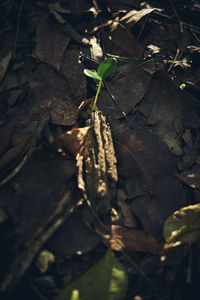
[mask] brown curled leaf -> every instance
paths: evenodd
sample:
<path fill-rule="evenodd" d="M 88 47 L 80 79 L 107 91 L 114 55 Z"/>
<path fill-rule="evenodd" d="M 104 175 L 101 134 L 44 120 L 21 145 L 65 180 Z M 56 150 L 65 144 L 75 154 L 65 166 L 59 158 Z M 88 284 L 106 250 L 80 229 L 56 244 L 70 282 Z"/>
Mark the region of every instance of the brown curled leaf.
<path fill-rule="evenodd" d="M 153 254 L 159 255 L 164 254 L 169 247 L 164 244 L 164 243 L 159 241 L 155 238 L 149 235 L 142 231 L 136 230 L 131 228 L 121 227 L 123 226 L 112 225 L 111 227 L 112 237 L 110 240 L 110 245 L 112 250 L 119 251 L 123 251 L 121 250 L 125 249 L 129 251 L 140 252 L 147 252 Z"/>
<path fill-rule="evenodd" d="M 87 127 L 79 128 L 74 128 L 71 130 L 66 132 L 60 137 L 60 141 L 65 148 L 72 154 L 75 156 L 79 153 L 80 149 L 84 142 L 89 129 L 92 127 L 88 126 Z"/>

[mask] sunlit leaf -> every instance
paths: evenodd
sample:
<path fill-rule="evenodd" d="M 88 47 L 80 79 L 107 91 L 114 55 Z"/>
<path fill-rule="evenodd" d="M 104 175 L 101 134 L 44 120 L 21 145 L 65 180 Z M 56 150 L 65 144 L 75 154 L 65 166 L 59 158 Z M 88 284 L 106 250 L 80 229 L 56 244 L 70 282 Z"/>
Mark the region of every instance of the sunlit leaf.
<path fill-rule="evenodd" d="M 100 65 L 98 67 L 97 72 L 99 76 L 103 79 L 104 79 L 109 76 L 115 71 L 117 64 L 117 60 L 114 58 L 107 58 L 107 59 L 100 63 Z"/>
<path fill-rule="evenodd" d="M 163 229 L 163 235 L 167 243 L 172 244 L 174 245 L 172 246 L 177 246 L 184 243 L 193 243 L 199 240 L 200 240 L 200 202 L 199 204 L 187 206 L 182 208 L 181 209 L 176 211 L 165 221 Z"/>
<path fill-rule="evenodd" d="M 84 69 L 84 74 L 88 76 L 89 77 L 94 78 L 92 79 L 102 80 L 102 78 L 100 77 L 101 76 L 96 73 L 88 69 Z"/>
<path fill-rule="evenodd" d="M 108 250 L 105 256 L 97 263 L 78 279 L 67 286 L 55 300 L 100 300 L 104 299 L 109 300 L 124 300 L 126 294 L 128 283 L 128 279 L 125 271 L 122 265 L 117 259 L 112 251 Z"/>

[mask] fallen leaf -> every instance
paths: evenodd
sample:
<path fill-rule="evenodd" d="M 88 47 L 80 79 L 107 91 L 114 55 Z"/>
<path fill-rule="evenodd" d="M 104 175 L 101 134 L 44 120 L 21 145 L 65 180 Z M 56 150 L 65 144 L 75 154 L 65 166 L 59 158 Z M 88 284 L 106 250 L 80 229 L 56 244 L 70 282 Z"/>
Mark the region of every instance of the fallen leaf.
<path fill-rule="evenodd" d="M 155 11 L 162 11 L 162 9 L 154 8 L 145 8 L 138 11 L 137 10 L 133 10 L 129 11 L 126 15 L 121 18 L 120 21 L 124 21 L 126 28 L 131 29 L 139 20 L 145 16 L 149 15 Z"/>
<path fill-rule="evenodd" d="M 68 99 L 63 99 L 55 97 L 52 97 L 52 103 L 50 109 L 50 122 L 55 124 L 58 125 L 68 126 L 72 125 L 76 122 L 77 118 L 78 111 L 75 105 Z"/>
<path fill-rule="evenodd" d="M 31 139 L 31 137 L 25 137 L 21 142 L 15 145 L 8 150 L 0 159 L 0 170 L 1 170 L 7 167 L 10 168 L 12 163 L 21 155 L 23 155 L 27 149 L 28 144 Z"/>
<path fill-rule="evenodd" d="M 195 188 L 200 189 L 200 165 L 195 165 L 186 171 L 182 173 L 177 174 L 177 177 L 182 180 L 185 184 L 189 185 L 191 188 Z"/>
<path fill-rule="evenodd" d="M 74 128 L 71 130 L 64 133 L 59 139 L 62 144 L 69 152 L 75 156 L 76 156 L 84 142 L 89 129 L 92 127 L 88 126 L 87 127 L 79 128 Z"/>
<path fill-rule="evenodd" d="M 116 118 L 121 118 L 122 114 L 119 109 L 115 104 L 113 100 L 111 95 L 113 95 L 117 102 L 121 110 L 126 114 L 133 110 L 136 105 L 141 101 L 148 89 L 150 84 L 152 75 L 145 71 L 141 68 L 137 68 L 135 64 L 131 61 L 121 62 L 119 61 L 116 73 L 111 78 L 107 80 L 107 84 L 108 88 L 107 87 L 101 90 L 98 101 L 97 106 L 106 114 L 108 114 Z"/>
<path fill-rule="evenodd" d="M 181 92 L 173 83 L 166 73 L 162 71 L 158 71 L 153 77 L 150 85 L 148 90 L 139 106 L 139 110 L 147 119 L 148 124 L 152 126 L 153 125 L 152 131 L 160 136 L 162 139 L 168 146 L 172 153 L 176 155 L 181 155 L 182 151 L 180 143 L 178 138 L 183 131 L 182 118 L 182 101 Z"/>
<path fill-rule="evenodd" d="M 74 175 L 75 169 L 65 158 L 58 156 L 52 156 L 51 152 L 50 152 L 45 149 L 35 152 L 22 170 L 17 179 L 19 200 L 18 213 L 13 216 L 15 219 L 16 234 L 18 238 L 16 243 L 19 245 L 28 239 L 31 239 L 34 232 L 37 232 L 37 228 L 43 225 L 54 212 L 58 202 L 64 199 L 67 189 L 67 180 Z"/>
<path fill-rule="evenodd" d="M 8 217 L 4 210 L 1 208 L 0 209 L 0 224 L 4 222 Z"/>
<path fill-rule="evenodd" d="M 12 57 L 12 51 L 8 52 L 2 59 L 1 57 L 0 64 L 0 81 L 2 81 L 2 79 L 3 79 L 6 72 L 9 64 Z"/>
<path fill-rule="evenodd" d="M 55 300 L 70 300 L 74 299 L 79 300 L 83 299 L 86 300 L 100 300 L 104 299 L 109 300 L 124 300 L 126 293 L 128 285 L 128 280 L 127 275 L 123 267 L 116 257 L 112 251 L 108 250 L 105 256 L 78 279 L 69 285 L 62 291 L 60 295 L 55 298 Z"/>
<path fill-rule="evenodd" d="M 25 100 L 19 108 L 18 114 L 20 117 L 20 123 L 22 123 L 24 128 L 30 125 L 30 121 L 42 120 L 49 120 L 53 123 L 66 126 L 71 126 L 76 122 L 77 116 L 77 106 L 73 102 L 71 95 L 71 90 L 69 85 L 65 78 L 61 76 L 50 67 L 46 64 L 38 64 L 32 74 L 30 81 L 29 79 L 28 89 L 29 93 L 26 102 Z"/>
<path fill-rule="evenodd" d="M 187 92 L 183 90 L 184 91 L 180 91 L 181 93 L 180 97 L 182 102 L 182 117 L 184 126 L 194 128 L 200 128 L 200 108 L 199 101 L 197 100 L 188 93 Z"/>
<path fill-rule="evenodd" d="M 109 49 L 109 53 L 120 56 L 124 57 L 128 57 L 133 59 L 135 60 L 139 60 L 142 56 L 143 51 L 144 51 L 143 47 L 129 31 L 123 26 L 119 24 L 114 30 L 109 33 L 109 36 L 107 41 Z"/>
<path fill-rule="evenodd" d="M 200 237 L 200 205 L 198 202 L 198 204 L 186 206 L 176 211 L 169 217 L 167 219 L 164 224 L 163 231 L 163 235 L 165 239 L 168 244 L 173 244 L 170 246 L 174 247 L 185 243 L 193 243 L 199 241 Z"/>
<path fill-rule="evenodd" d="M 36 39 L 35 56 L 41 60 L 44 61 L 58 69 L 60 69 L 60 68 L 64 53 L 69 43 L 70 39 L 70 38 L 65 35 L 56 25 L 52 20 L 49 15 L 44 15 L 41 19 L 37 26 L 36 33 Z"/>
<path fill-rule="evenodd" d="M 81 219 L 79 214 L 74 213 L 74 214 L 70 216 L 68 220 L 61 226 L 53 237 L 49 240 L 47 244 L 47 248 L 51 250 L 54 253 L 60 256 L 70 256 L 76 254 L 82 254 L 92 250 L 100 243 L 100 237 L 93 231 L 89 229 Z"/>
<path fill-rule="evenodd" d="M 30 75 L 28 68 L 21 68 L 19 69 L 10 71 L 6 73 L 4 79 L 1 84 L 0 87 L 0 91 L 1 93 L 5 91 L 6 90 L 10 90 L 16 88 L 21 87 L 28 82 Z"/>
<path fill-rule="evenodd" d="M 84 68 L 84 66 L 83 65 L 79 63 L 80 49 L 80 47 L 77 47 L 73 46 L 66 50 L 65 55 L 64 55 L 61 67 L 61 71 L 65 77 L 69 85 L 71 90 L 72 98 L 76 98 L 76 104 L 78 99 L 79 104 L 86 98 L 87 90 L 87 82 L 86 77 L 83 72 Z"/>
<path fill-rule="evenodd" d="M 163 242 L 159 242 L 158 240 L 142 231 L 137 230 L 124 227 L 115 225 L 111 225 L 111 234 L 110 245 L 112 250 L 121 251 L 125 250 L 129 251 L 140 252 L 147 252 L 153 254 L 161 255 L 165 252 L 167 247 L 165 246 Z"/>
<path fill-rule="evenodd" d="M 9 144 L 12 133 L 14 128 L 15 122 L 15 120 L 11 120 L 6 123 L 6 124 L 1 126 L 0 129 L 0 154 L 2 154 L 7 148 Z"/>
<path fill-rule="evenodd" d="M 119 177 L 123 180 L 128 198 L 132 199 L 131 206 L 134 214 L 138 217 L 142 224 L 145 231 L 149 234 L 157 237 L 161 233 L 163 221 L 175 210 L 185 205 L 185 195 L 181 184 L 178 179 L 174 176 L 176 172 L 175 166 L 172 160 L 171 155 L 167 147 L 160 138 L 149 130 L 132 128 L 129 128 L 129 126 L 118 121 L 114 121 L 111 125 L 112 132 L 118 164 L 118 169 Z"/>

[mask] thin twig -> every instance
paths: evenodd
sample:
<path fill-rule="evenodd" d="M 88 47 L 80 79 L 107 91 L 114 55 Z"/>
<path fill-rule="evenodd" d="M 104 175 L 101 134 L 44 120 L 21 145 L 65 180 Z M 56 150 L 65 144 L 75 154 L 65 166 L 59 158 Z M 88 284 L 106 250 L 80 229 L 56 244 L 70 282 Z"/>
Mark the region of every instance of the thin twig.
<path fill-rule="evenodd" d="M 192 269 L 192 247 L 190 243 L 189 248 L 189 254 L 188 261 L 187 276 L 186 281 L 189 285 L 191 283 Z"/>
<path fill-rule="evenodd" d="M 174 12 L 179 23 L 180 31 L 182 33 L 184 33 L 183 29 L 183 25 L 182 21 L 181 21 L 179 16 L 172 1 L 173 0 L 169 0 L 171 6 Z"/>
<path fill-rule="evenodd" d="M 14 60 L 16 53 L 17 43 L 19 31 L 20 24 L 20 20 L 22 12 L 24 5 L 25 0 L 22 0 L 20 5 L 17 17 L 17 21 L 16 30 L 15 39 L 13 51 L 13 55 L 12 60 Z"/>
<path fill-rule="evenodd" d="M 200 40 L 196 34 L 193 30 L 194 29 L 189 28 L 190 31 L 197 41 L 199 44 L 200 42 Z"/>
<path fill-rule="evenodd" d="M 123 112 L 119 105 L 113 94 L 111 92 L 106 82 L 104 80 L 104 84 L 110 96 L 113 101 L 113 102 L 119 110 L 120 112 L 127 121 L 130 122 L 126 115 L 124 111 Z"/>
<path fill-rule="evenodd" d="M 180 49 L 178 48 L 176 52 L 176 54 L 173 60 L 172 61 L 170 66 L 167 71 L 169 72 L 172 68 L 174 64 L 174 63 L 178 58 L 180 53 Z"/>

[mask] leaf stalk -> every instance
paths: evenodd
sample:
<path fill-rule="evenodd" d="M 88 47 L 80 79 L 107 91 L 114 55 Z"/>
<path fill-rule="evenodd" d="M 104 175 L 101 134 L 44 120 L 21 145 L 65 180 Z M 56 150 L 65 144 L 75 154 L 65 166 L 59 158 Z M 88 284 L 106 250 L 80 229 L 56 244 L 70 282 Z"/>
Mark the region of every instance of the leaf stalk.
<path fill-rule="evenodd" d="M 97 101 L 99 93 L 101 88 L 102 82 L 102 80 L 99 80 L 98 88 L 95 96 L 95 99 L 93 104 L 92 111 L 94 111 Z"/>

